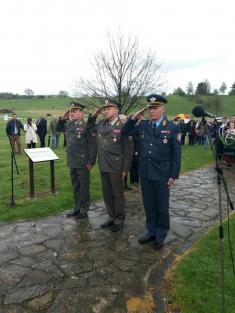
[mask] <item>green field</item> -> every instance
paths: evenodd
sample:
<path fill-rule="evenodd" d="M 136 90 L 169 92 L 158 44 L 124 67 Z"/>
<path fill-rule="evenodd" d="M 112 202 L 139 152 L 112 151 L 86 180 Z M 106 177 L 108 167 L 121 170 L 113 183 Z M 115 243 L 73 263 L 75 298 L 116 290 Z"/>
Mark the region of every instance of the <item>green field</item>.
<path fill-rule="evenodd" d="M 202 239 L 195 244 L 192 249 L 183 256 L 169 275 L 168 280 L 168 291 L 171 296 L 169 302 L 172 303 L 170 312 L 193 313 L 210 313 L 221 312 L 220 258 L 220 244 L 217 226 Z M 230 252 L 228 244 L 227 231 L 227 222 L 224 227 L 225 237 L 224 243 L 225 283 L 225 312 L 230 313 L 235 312 L 235 304 L 234 300 L 235 288 L 235 278 L 233 274 Z M 234 235 L 235 223 L 235 216 L 234 213 L 231 217 L 231 225 L 230 225 L 232 249 L 235 249 Z"/>
<path fill-rule="evenodd" d="M 18 205 L 11 208 L 6 207 L 10 196 L 10 147 L 5 132 L 6 123 L 1 117 L 0 122 L 0 145 L 1 149 L 0 160 L 0 174 L 1 178 L 0 185 L 0 219 L 1 221 L 39 217 L 44 216 L 65 210 L 72 207 L 73 203 L 69 172 L 66 163 L 66 152 L 60 142 L 60 147 L 55 151 L 61 159 L 55 162 L 56 180 L 56 187 L 58 194 L 55 196 L 50 195 L 50 180 L 49 163 L 41 163 L 35 165 L 35 190 L 37 197 L 33 200 L 29 200 L 29 185 L 28 160 L 25 154 L 16 157 L 20 175 L 15 175 L 15 200 Z M 10 108 L 16 111 L 17 114 L 24 124 L 27 117 L 31 116 L 35 121 L 40 113 L 55 115 L 57 116 L 62 115 L 64 111 L 68 109 L 71 99 L 67 98 L 50 98 L 48 99 L 39 99 L 0 101 L 0 108 Z M 211 150 L 198 146 L 189 147 L 187 144 L 183 149 L 182 154 L 182 172 L 188 171 L 194 169 L 212 162 Z M 168 116 L 172 117 L 180 112 L 190 113 L 195 104 L 186 98 L 173 96 L 169 97 L 168 112 Z M 91 195 L 92 201 L 96 200 L 102 197 L 101 193 L 99 173 L 97 166 L 92 170 L 91 183 Z M 232 100 L 235 101 L 235 97 L 225 97 L 225 107 L 227 115 L 232 114 L 234 106 Z M 89 110 L 92 111 L 98 102 L 86 99 L 82 102 L 89 104 Z M 22 145 L 25 148 L 24 139 L 24 132 L 21 137 Z"/>
<path fill-rule="evenodd" d="M 49 113 L 52 115 L 61 115 L 61 113 L 68 109 L 71 98 L 61 98 L 51 98 L 39 99 L 35 98 L 27 100 L 18 100 L 0 101 L 0 109 L 5 108 L 13 109 L 17 113 L 19 117 L 25 118 L 31 116 L 35 118 L 38 117 L 39 113 L 43 113 L 45 114 Z M 167 115 L 171 118 L 180 113 L 186 113 L 191 114 L 192 110 L 196 105 L 200 105 L 200 103 L 196 103 L 186 97 L 174 96 L 167 97 L 168 101 L 167 108 Z M 223 104 L 223 110 L 219 113 L 222 115 L 229 116 L 235 113 L 235 96 L 220 96 L 222 100 Z M 89 111 L 91 111 L 100 104 L 98 101 L 91 98 L 85 98 L 83 99 L 79 99 L 81 102 L 89 106 Z M 145 101 L 143 98 L 143 106 L 145 105 Z M 213 109 L 211 109 L 211 113 L 213 113 Z"/>

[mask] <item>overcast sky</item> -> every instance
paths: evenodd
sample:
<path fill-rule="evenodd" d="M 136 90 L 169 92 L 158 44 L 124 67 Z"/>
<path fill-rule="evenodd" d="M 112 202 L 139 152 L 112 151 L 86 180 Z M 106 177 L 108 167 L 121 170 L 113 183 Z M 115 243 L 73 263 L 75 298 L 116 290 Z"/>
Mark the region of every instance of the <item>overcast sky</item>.
<path fill-rule="evenodd" d="M 185 0 L 174 1 L 170 0 L 115 0 L 0 0 L 0 7 L 1 16 L 0 23 L 0 36 L 1 40 L 0 57 L 0 92 L 8 91 L 22 94 L 26 88 L 32 89 L 35 94 L 56 94 L 61 90 L 72 91 L 74 78 L 81 76 L 92 77 L 89 63 L 89 59 L 97 51 L 105 47 L 107 28 L 115 32 L 120 28 L 123 33 L 133 33 L 139 40 L 141 47 L 155 51 L 163 66 L 167 83 L 166 87 L 168 92 L 179 86 L 185 89 L 187 83 L 191 80 L 196 88 L 197 83 L 206 79 L 210 81 L 213 88 L 219 88 L 224 80 L 229 88 L 235 79 L 235 2 L 231 0 L 218 1 L 200 0 L 195 1 Z"/>

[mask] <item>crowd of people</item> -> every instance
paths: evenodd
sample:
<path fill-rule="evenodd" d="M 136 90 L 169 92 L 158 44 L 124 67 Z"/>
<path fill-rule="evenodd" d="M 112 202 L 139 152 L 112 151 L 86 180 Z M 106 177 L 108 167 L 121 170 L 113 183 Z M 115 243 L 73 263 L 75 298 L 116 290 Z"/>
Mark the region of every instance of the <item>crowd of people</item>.
<path fill-rule="evenodd" d="M 24 126 L 20 119 L 17 119 L 17 114 L 13 112 L 11 120 L 9 120 L 6 126 L 6 132 L 11 142 L 12 147 L 15 154 L 21 154 L 21 131 L 25 131 L 25 142 L 28 149 L 35 148 L 39 138 L 40 147 L 43 148 L 47 145 L 54 149 L 59 147 L 59 140 L 63 133 L 63 146 L 66 147 L 65 125 L 66 121 L 62 119 L 62 117 L 57 118 L 56 116 L 51 119 L 47 124 L 47 119 L 41 114 L 35 123 L 33 123 L 32 118 L 28 117 L 26 122 Z M 48 141 L 46 144 L 46 136 L 48 133 Z"/>
<path fill-rule="evenodd" d="M 123 228 L 125 217 L 125 201 L 124 192 L 127 187 L 127 174 L 130 173 L 130 182 L 134 185 L 140 184 L 146 217 L 146 230 L 138 239 L 141 244 L 151 241 L 155 242 L 155 250 L 161 249 L 170 227 L 169 212 L 169 204 L 170 190 L 179 175 L 181 159 L 181 146 L 185 144 L 187 135 L 189 145 L 208 145 L 208 132 L 218 153 L 220 160 L 225 162 L 229 168 L 235 160 L 235 114 L 229 119 L 223 118 L 220 123 L 215 119 L 207 121 L 207 126 L 203 123 L 192 118 L 186 123 L 183 119 L 171 121 L 165 116 L 167 99 L 157 94 L 151 94 L 147 99 L 145 107 L 128 118 L 124 115 L 119 113 L 119 104 L 113 100 L 107 100 L 104 105 L 91 114 L 85 119 L 85 105 L 77 102 L 71 102 L 71 108 L 60 117 L 51 119 L 47 127 L 47 120 L 42 115 L 34 124 L 31 118 L 27 118 L 27 123 L 23 125 L 21 121 L 17 119 L 16 114 L 12 114 L 12 119 L 7 123 L 6 130 L 15 152 L 21 154 L 20 130 L 25 131 L 25 139 L 28 148 L 35 148 L 37 143 L 37 136 L 40 141 L 40 147 L 46 147 L 45 137 L 49 131 L 48 147 L 58 148 L 60 135 L 64 134 L 63 146 L 66 146 L 67 156 L 67 164 L 69 168 L 74 200 L 74 208 L 66 217 L 87 218 L 90 205 L 90 172 L 98 159 L 103 197 L 109 218 L 101 224 L 102 228 L 116 232 Z M 146 111 L 148 114 L 148 118 L 143 117 Z"/>
<path fill-rule="evenodd" d="M 179 120 L 177 119 L 173 121 L 180 127 L 181 139 L 181 144 L 184 145 L 186 144 L 186 139 L 188 136 L 188 144 L 191 146 L 196 145 L 194 144 L 203 145 L 206 149 L 209 145 L 209 136 L 217 152 L 219 160 L 223 162 L 227 167 L 232 167 L 232 165 L 235 161 L 235 115 L 233 115 L 229 118 L 223 117 L 219 120 L 215 118 L 212 118 L 207 121 L 205 126 L 202 120 L 197 120 L 193 118 L 186 122 L 183 119 Z"/>

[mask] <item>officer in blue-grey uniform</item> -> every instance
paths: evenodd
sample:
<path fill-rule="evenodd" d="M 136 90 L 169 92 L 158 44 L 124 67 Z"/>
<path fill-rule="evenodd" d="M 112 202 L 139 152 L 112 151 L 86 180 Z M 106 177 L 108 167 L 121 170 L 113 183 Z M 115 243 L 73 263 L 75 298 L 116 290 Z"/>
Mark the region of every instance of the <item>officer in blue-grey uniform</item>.
<path fill-rule="evenodd" d="M 139 134 L 142 141 L 141 152 L 139 163 L 139 171 L 143 201 L 146 214 L 146 229 L 143 235 L 140 236 L 138 240 L 142 244 L 155 239 L 155 249 L 158 250 L 164 245 L 164 241 L 170 228 L 169 213 L 169 192 L 175 181 L 178 178 L 180 170 L 181 156 L 180 131 L 179 127 L 168 120 L 165 115 L 165 104 L 168 101 L 163 97 L 156 94 L 151 94 L 147 99 L 147 107 L 134 114 L 126 123 L 122 129 L 122 135 L 129 136 Z M 134 126 L 143 116 L 145 109 L 149 110 L 148 111 L 150 119 L 140 121 L 139 125 Z"/>
<path fill-rule="evenodd" d="M 86 218 L 90 203 L 90 172 L 95 163 L 97 154 L 97 147 L 96 136 L 92 129 L 87 127 L 87 123 L 84 119 L 84 113 L 85 105 L 73 101 L 71 104 L 71 109 L 66 112 L 63 117 L 63 120 L 67 120 L 65 127 L 67 143 L 67 164 L 70 170 L 71 181 L 73 189 L 74 203 L 75 205 L 73 211 L 67 214 L 68 217 Z"/>

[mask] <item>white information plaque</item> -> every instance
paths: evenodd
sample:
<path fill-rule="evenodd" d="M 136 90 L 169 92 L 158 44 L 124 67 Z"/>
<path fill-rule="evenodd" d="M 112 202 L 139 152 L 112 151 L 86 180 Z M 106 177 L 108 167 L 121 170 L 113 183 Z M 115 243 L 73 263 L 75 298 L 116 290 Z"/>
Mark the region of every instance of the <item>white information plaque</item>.
<path fill-rule="evenodd" d="M 47 147 L 45 148 L 40 148 L 24 149 L 24 150 L 27 155 L 31 160 L 33 163 L 46 161 L 59 160 L 59 157 L 50 149 L 52 148 Z"/>

